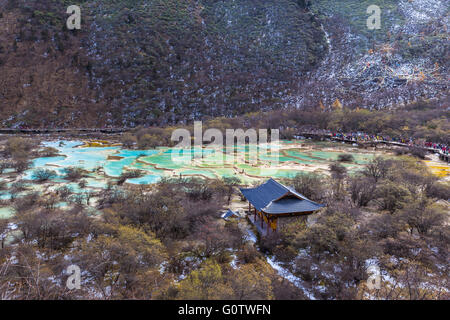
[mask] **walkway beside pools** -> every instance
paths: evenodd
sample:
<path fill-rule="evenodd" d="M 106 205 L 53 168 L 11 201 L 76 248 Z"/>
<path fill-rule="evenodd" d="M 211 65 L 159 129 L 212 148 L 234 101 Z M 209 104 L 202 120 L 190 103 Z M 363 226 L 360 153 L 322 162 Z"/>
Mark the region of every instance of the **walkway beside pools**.
<path fill-rule="evenodd" d="M 267 225 L 264 221 L 263 225 L 263 228 L 261 228 L 261 220 L 256 215 L 256 221 L 253 213 L 247 215 L 248 219 L 256 228 L 258 232 L 261 236 L 266 236 L 267 234 Z"/>

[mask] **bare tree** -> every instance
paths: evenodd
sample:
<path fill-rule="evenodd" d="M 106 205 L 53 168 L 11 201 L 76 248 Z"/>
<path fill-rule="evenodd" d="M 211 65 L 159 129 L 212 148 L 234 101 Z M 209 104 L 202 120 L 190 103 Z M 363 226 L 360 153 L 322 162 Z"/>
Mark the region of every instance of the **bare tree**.
<path fill-rule="evenodd" d="M 384 160 L 384 159 L 380 157 L 376 157 L 367 165 L 363 171 L 363 174 L 367 176 L 368 177 L 372 177 L 377 183 L 380 178 L 385 178 L 390 168 L 392 163 L 388 160 Z"/>

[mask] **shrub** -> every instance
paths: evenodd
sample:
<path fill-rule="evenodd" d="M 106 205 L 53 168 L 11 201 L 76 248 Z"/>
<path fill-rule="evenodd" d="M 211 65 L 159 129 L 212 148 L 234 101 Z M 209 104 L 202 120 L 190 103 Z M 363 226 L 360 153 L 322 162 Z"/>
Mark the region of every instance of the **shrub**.
<path fill-rule="evenodd" d="M 127 179 L 132 179 L 141 177 L 143 175 L 141 171 L 139 170 L 133 170 L 129 171 L 123 172 L 119 178 L 118 183 L 118 185 L 122 185 Z"/>
<path fill-rule="evenodd" d="M 4 170 L 11 167 L 11 163 L 7 161 L 0 161 L 0 174 L 3 174 Z"/>
<path fill-rule="evenodd" d="M 441 226 L 445 224 L 447 212 L 445 209 L 435 205 L 433 206 L 427 205 L 426 203 L 418 201 L 418 202 L 407 204 L 398 214 L 399 220 L 405 222 L 406 225 L 409 226 L 411 232 L 415 229 L 419 234 L 424 235 L 428 234 L 432 230 Z"/>
<path fill-rule="evenodd" d="M 86 188 L 87 184 L 87 181 L 83 179 L 84 180 L 81 180 L 78 184 L 78 186 L 82 189 Z"/>
<path fill-rule="evenodd" d="M 66 200 L 73 192 L 72 189 L 66 186 L 59 187 L 56 191 L 59 196 L 62 200 Z"/>
<path fill-rule="evenodd" d="M 40 156 L 43 157 L 53 157 L 58 155 L 59 153 L 57 149 L 51 147 L 47 147 L 40 151 Z"/>
<path fill-rule="evenodd" d="M 127 149 L 131 149 L 135 144 L 137 139 L 133 135 L 129 133 L 124 133 L 121 139 L 121 140 L 123 147 Z"/>
<path fill-rule="evenodd" d="M 29 157 L 29 153 L 30 153 L 34 146 L 34 144 L 31 140 L 18 137 L 14 137 L 9 139 L 6 143 L 4 152 L 6 155 L 11 157 L 15 159 L 25 159 Z"/>
<path fill-rule="evenodd" d="M 214 194 L 214 190 L 208 185 L 197 180 L 192 180 L 192 181 L 189 185 L 187 190 L 186 193 L 189 198 L 194 201 L 206 200 L 210 200 Z"/>
<path fill-rule="evenodd" d="M 444 183 L 435 183 L 430 186 L 426 191 L 428 197 L 433 198 L 435 198 L 445 200 L 449 200 L 450 198 L 450 185 L 447 181 L 447 183 L 443 182 Z"/>
<path fill-rule="evenodd" d="M 12 163 L 12 167 L 14 168 L 17 173 L 22 173 L 30 168 L 31 164 L 32 163 L 28 160 L 17 160 Z"/>
<path fill-rule="evenodd" d="M 403 148 L 403 147 L 401 148 L 396 148 L 394 151 L 397 156 L 405 155 L 409 153 L 409 149 L 407 148 Z"/>
<path fill-rule="evenodd" d="M 20 198 L 15 201 L 13 206 L 16 211 L 19 212 L 23 212 L 28 210 L 36 206 L 40 197 L 39 193 L 36 192 L 27 194 Z"/>
<path fill-rule="evenodd" d="M 154 148 L 155 147 L 161 145 L 161 141 L 160 137 L 153 135 L 148 134 L 144 134 L 144 135 L 138 138 L 138 148 L 143 150 L 146 149 Z"/>
<path fill-rule="evenodd" d="M 376 183 L 374 179 L 370 177 L 355 177 L 350 180 L 350 189 L 352 201 L 361 207 L 367 206 L 370 201 L 374 198 L 375 194 L 376 187 Z"/>
<path fill-rule="evenodd" d="M 340 154 L 338 157 L 338 161 L 341 162 L 354 162 L 354 159 L 353 155 L 349 154 Z"/>
<path fill-rule="evenodd" d="M 41 169 L 41 168 L 33 171 L 32 175 L 32 179 L 37 181 L 40 182 L 44 182 L 49 180 L 57 176 L 56 172 L 52 170 L 46 169 Z"/>
<path fill-rule="evenodd" d="M 390 213 L 394 213 L 398 209 L 402 208 L 404 204 L 407 200 L 408 196 L 410 196 L 408 189 L 394 182 L 390 181 L 386 181 L 380 185 L 377 189 L 376 196 L 379 202 L 379 206 L 381 210 L 388 210 Z"/>
<path fill-rule="evenodd" d="M 26 190 L 27 184 L 25 182 L 21 181 L 17 181 L 17 182 L 12 183 L 11 188 L 12 189 L 18 190 L 19 192 L 24 191 Z"/>
<path fill-rule="evenodd" d="M 384 160 L 384 159 L 380 157 L 376 157 L 366 166 L 363 172 L 365 176 L 374 178 L 375 182 L 378 182 L 379 179 L 385 178 L 389 170 L 389 169 L 392 165 L 392 161 L 388 160 Z"/>
<path fill-rule="evenodd" d="M 64 169 L 65 179 L 71 181 L 76 181 L 82 178 L 83 176 L 83 169 L 76 167 L 70 167 Z"/>
<path fill-rule="evenodd" d="M 347 173 L 347 169 L 345 167 L 338 163 L 334 163 L 329 166 L 332 177 L 339 180 L 344 178 Z"/>
<path fill-rule="evenodd" d="M 416 147 L 412 147 L 410 150 L 411 155 L 420 159 L 422 159 L 422 160 L 426 158 L 427 151 L 421 148 Z"/>
<path fill-rule="evenodd" d="M 11 186 L 9 190 L 8 190 L 11 196 L 11 201 L 14 202 L 17 197 L 19 193 L 26 190 L 26 185 L 24 182 L 20 181 L 16 182 L 14 182 Z"/>
<path fill-rule="evenodd" d="M 253 263 L 257 260 L 259 256 L 259 252 L 256 250 L 254 246 L 246 245 L 243 248 L 237 252 L 237 256 L 240 262 L 244 264 Z"/>
<path fill-rule="evenodd" d="M 68 198 L 71 203 L 73 203 L 78 206 L 83 206 L 83 204 L 85 201 L 85 196 L 82 194 L 73 194 Z"/>
<path fill-rule="evenodd" d="M 295 176 L 289 183 L 294 187 L 295 190 L 311 200 L 318 201 L 322 200 L 324 195 L 324 188 L 323 190 L 324 181 L 323 177 L 317 174 L 313 173 L 300 173 Z"/>

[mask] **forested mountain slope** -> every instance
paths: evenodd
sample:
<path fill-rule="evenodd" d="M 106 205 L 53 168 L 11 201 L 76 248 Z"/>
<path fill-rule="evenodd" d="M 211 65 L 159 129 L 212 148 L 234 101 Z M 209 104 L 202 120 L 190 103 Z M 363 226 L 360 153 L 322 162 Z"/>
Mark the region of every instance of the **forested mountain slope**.
<path fill-rule="evenodd" d="M 448 50 L 448 8 L 444 1 L 432 0 L 401 1 L 251 0 L 119 0 L 0 0 L 0 127 L 61 127 L 162 125 L 183 122 L 208 116 L 232 116 L 249 112 L 293 107 L 306 108 L 317 107 L 321 101 L 327 107 L 337 98 L 346 106 L 352 108 L 381 108 L 420 98 L 444 98 L 447 92 Z M 67 6 L 76 4 L 82 7 L 82 30 L 69 31 L 65 28 Z M 382 30 L 366 30 L 367 6 L 377 3 L 383 10 Z"/>

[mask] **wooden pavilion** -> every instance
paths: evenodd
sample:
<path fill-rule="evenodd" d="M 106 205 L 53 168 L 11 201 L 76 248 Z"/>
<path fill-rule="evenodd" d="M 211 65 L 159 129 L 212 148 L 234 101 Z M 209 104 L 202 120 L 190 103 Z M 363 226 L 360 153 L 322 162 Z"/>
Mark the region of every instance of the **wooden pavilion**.
<path fill-rule="evenodd" d="M 253 221 L 256 225 L 258 219 L 259 221 L 261 230 L 267 229 L 267 233 L 277 230 L 278 223 L 278 219 L 292 217 L 306 216 L 324 207 L 324 205 L 314 202 L 297 192 L 292 188 L 284 185 L 270 178 L 268 181 L 257 187 L 247 189 L 241 188 L 240 190 L 249 203 L 249 214 L 253 213 L 254 217 Z"/>

